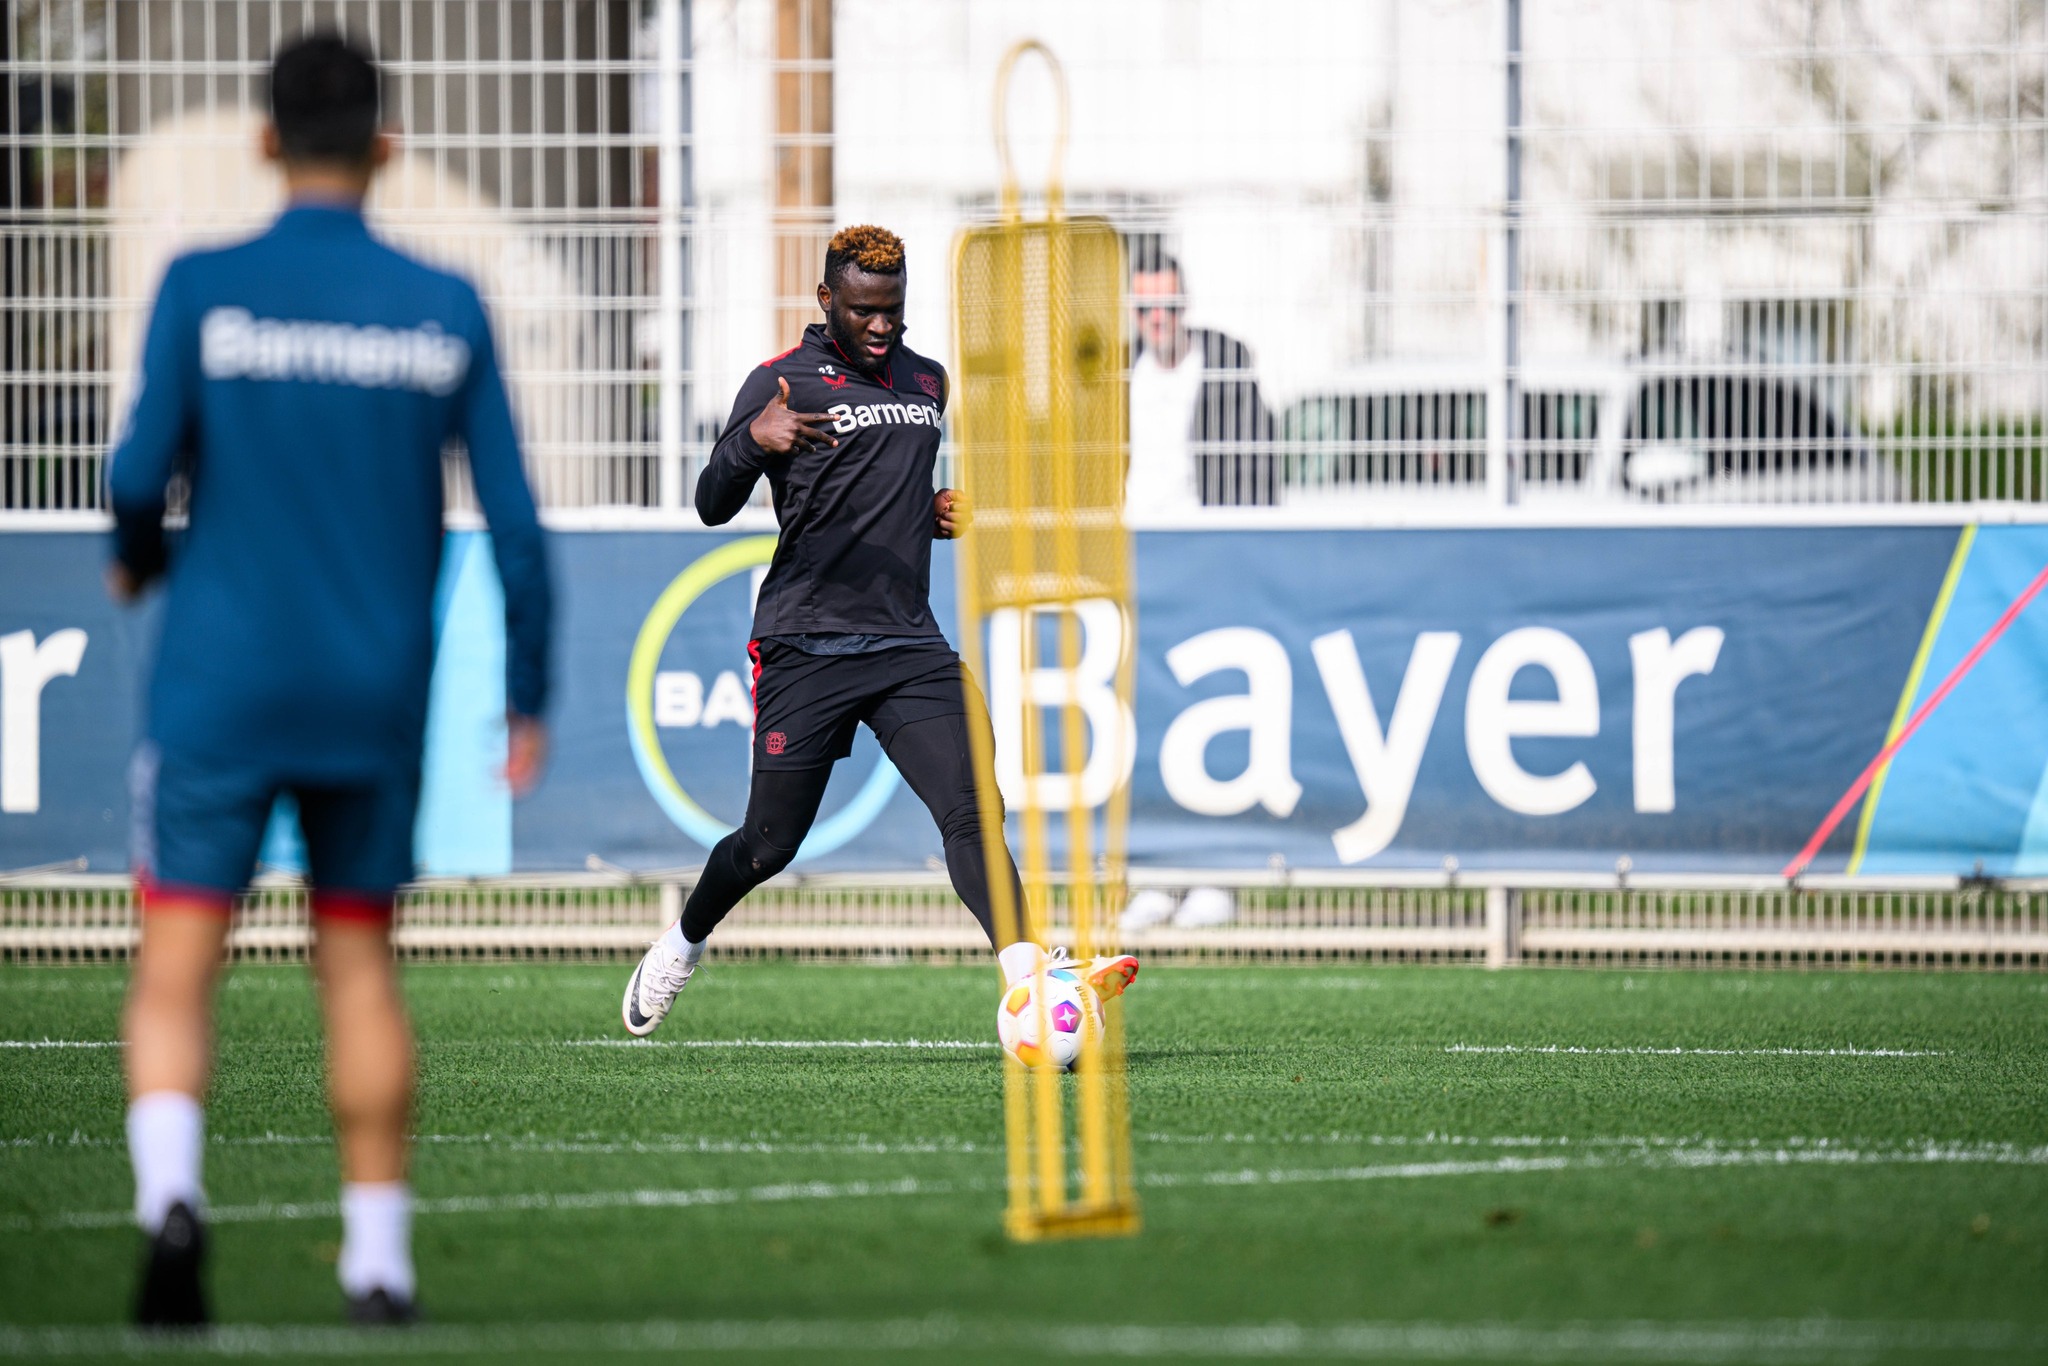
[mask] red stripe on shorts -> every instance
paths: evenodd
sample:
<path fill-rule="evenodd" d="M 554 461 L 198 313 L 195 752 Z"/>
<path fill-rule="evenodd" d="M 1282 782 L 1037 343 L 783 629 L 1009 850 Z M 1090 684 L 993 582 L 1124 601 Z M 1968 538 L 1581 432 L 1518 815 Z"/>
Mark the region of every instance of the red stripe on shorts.
<path fill-rule="evenodd" d="M 395 913 L 395 895 L 316 889 L 311 893 L 311 908 L 315 918 L 361 923 L 390 923 Z"/>
<path fill-rule="evenodd" d="M 136 874 L 136 888 L 139 907 L 143 913 L 166 910 L 197 910 L 226 916 L 232 912 L 234 895 L 221 889 L 188 884 L 160 882 L 145 872 Z"/>

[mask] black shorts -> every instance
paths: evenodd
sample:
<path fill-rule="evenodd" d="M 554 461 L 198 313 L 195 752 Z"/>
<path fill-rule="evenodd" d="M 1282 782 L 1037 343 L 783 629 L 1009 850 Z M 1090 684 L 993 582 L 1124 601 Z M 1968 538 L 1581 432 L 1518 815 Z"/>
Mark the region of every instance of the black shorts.
<path fill-rule="evenodd" d="M 902 725 L 934 718 L 966 714 L 970 689 L 980 711 L 986 712 L 957 654 L 942 637 L 858 655 L 812 655 L 774 639 L 752 642 L 748 648 L 755 664 L 755 702 L 754 765 L 761 769 L 795 770 L 820 767 L 849 756 L 858 724 L 866 723 L 886 746 Z"/>

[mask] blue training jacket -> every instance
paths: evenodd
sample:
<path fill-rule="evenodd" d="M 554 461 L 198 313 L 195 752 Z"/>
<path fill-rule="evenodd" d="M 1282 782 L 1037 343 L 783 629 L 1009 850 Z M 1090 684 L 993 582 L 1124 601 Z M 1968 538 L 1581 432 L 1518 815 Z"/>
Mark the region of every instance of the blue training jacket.
<path fill-rule="evenodd" d="M 166 272 L 148 329 L 137 396 L 108 472 L 117 557 L 143 581 L 168 567 L 167 601 L 149 697 L 147 735 L 169 754 L 260 764 L 307 780 L 377 775 L 420 763 L 434 646 L 433 604 L 443 539 L 443 446 L 463 442 L 490 531 L 506 605 L 508 703 L 514 712 L 538 717 L 546 704 L 551 599 L 543 540 L 481 299 L 466 281 L 417 262 L 375 239 L 353 209 L 301 204 L 287 209 L 266 233 L 236 246 L 180 256 Z M 167 482 L 180 470 L 190 475 L 190 525 L 169 557 L 162 528 Z"/>

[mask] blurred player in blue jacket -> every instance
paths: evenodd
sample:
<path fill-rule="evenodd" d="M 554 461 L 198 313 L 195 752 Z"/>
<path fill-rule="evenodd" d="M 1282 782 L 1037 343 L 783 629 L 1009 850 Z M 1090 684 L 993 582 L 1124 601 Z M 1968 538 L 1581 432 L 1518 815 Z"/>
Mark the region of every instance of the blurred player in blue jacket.
<path fill-rule="evenodd" d="M 461 442 L 491 531 L 506 604 L 509 784 L 526 791 L 543 765 L 550 595 L 543 543 L 484 309 L 471 285 L 383 246 L 365 227 L 360 204 L 391 146 L 379 126 L 379 74 L 369 55 L 336 36 L 294 41 L 274 59 L 264 154 L 282 165 L 290 204 L 269 231 L 246 243 L 178 258 L 163 279 L 148 330 L 137 396 L 108 475 L 117 532 L 108 585 L 124 601 L 162 574 L 167 599 L 132 785 L 143 929 L 124 1019 L 137 1218 L 150 1240 L 136 1317 L 148 1325 L 203 1323 L 202 1097 L 209 1077 L 211 996 L 235 894 L 248 884 L 275 799 L 294 797 L 308 852 L 316 944 L 313 962 L 329 1035 L 328 1071 L 343 1174 L 340 1279 L 354 1320 L 401 1323 L 414 1316 L 406 1137 L 412 1096 L 412 1045 L 389 940 L 396 889 L 414 875 L 412 844 L 434 644 L 433 600 L 443 538 L 443 447 Z M 169 485 L 181 476 L 189 488 L 189 526 L 172 550 L 162 528 Z"/>

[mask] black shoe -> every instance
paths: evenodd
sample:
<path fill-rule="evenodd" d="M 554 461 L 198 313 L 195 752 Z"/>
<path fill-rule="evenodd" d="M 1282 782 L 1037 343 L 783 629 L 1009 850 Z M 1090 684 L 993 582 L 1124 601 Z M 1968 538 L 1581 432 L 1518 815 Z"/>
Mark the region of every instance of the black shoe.
<path fill-rule="evenodd" d="M 135 1321 L 141 1327 L 175 1329 L 203 1327 L 210 1322 L 200 1277 L 206 1251 L 204 1230 L 193 1208 L 182 1201 L 171 1207 L 160 1230 L 152 1238 L 147 1249 L 135 1312 Z"/>
<path fill-rule="evenodd" d="M 419 1315 L 413 1300 L 396 1296 L 392 1292 L 380 1287 L 360 1296 L 347 1297 L 346 1313 L 349 1323 L 365 1326 L 404 1326 L 414 1323 Z"/>

